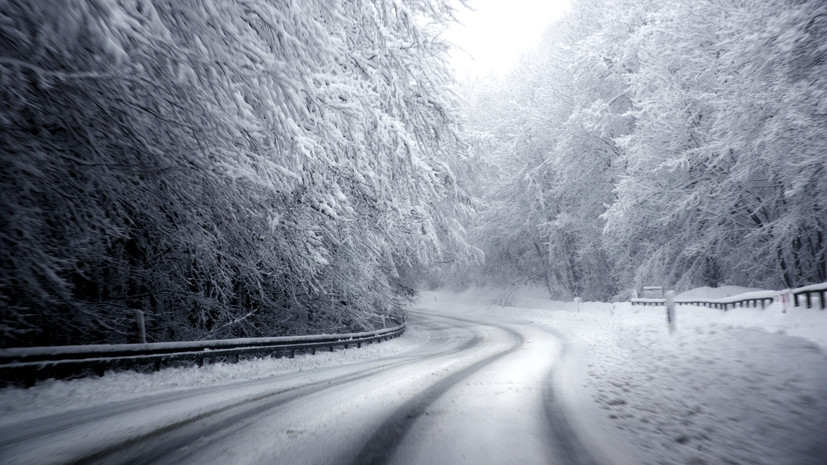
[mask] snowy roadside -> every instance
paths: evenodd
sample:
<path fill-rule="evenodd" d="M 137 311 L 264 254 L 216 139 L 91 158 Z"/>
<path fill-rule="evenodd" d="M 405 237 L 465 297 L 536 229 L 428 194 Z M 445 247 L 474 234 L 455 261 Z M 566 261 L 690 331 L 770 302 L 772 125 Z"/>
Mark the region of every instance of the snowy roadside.
<path fill-rule="evenodd" d="M 555 372 L 557 383 L 555 391 L 564 400 L 568 415 L 588 446 L 596 447 L 602 463 L 620 465 L 714 464 L 825 465 L 827 455 L 827 312 L 797 308 L 783 314 L 777 305 L 765 310 L 738 309 L 727 312 L 696 307 L 678 307 L 676 335 L 668 335 L 663 307 L 632 307 L 627 303 L 611 304 L 583 303 L 579 312 L 575 303 L 552 302 L 529 293 L 512 294 L 505 301 L 496 293 L 476 291 L 461 293 L 425 292 L 416 307 L 451 314 L 474 314 L 500 320 L 546 327 L 565 336 L 568 353 Z M 385 343 L 312 356 L 302 354 L 293 359 L 261 359 L 232 364 L 210 364 L 203 367 L 171 368 L 145 375 L 130 372 L 110 373 L 103 377 L 64 381 L 47 381 L 29 389 L 12 388 L 0 389 L 0 426 L 30 418 L 146 396 L 192 388 L 232 384 L 236 382 L 390 356 L 427 344 L 428 332 L 411 325 L 404 336 Z"/>
<path fill-rule="evenodd" d="M 796 307 L 784 315 L 776 304 L 764 310 L 752 309 L 720 310 L 692 307 L 677 308 L 677 333 L 669 336 L 662 307 L 632 307 L 628 304 L 583 303 L 579 312 L 575 303 L 553 302 L 524 293 L 509 296 L 506 307 L 490 303 L 502 301 L 497 294 L 474 291 L 461 294 L 425 293 L 421 306 L 455 312 L 489 313 L 514 322 L 542 324 L 566 334 L 572 346 L 572 359 L 559 379 L 568 382 L 558 387 L 577 426 L 588 445 L 599 446 L 598 457 L 615 464 L 708 464 L 825 465 L 827 456 L 827 312 Z"/>
<path fill-rule="evenodd" d="M 402 336 L 382 343 L 332 352 L 319 352 L 315 355 L 298 354 L 293 358 L 266 358 L 243 360 L 238 363 L 216 363 L 187 367 L 172 367 L 150 373 L 139 373 L 132 371 L 108 372 L 102 377 L 92 377 L 70 380 L 46 380 L 30 388 L 9 387 L 0 389 L 0 426 L 46 415 L 127 400 L 145 396 L 201 387 L 226 385 L 238 382 L 264 378 L 288 373 L 387 357 L 407 351 L 421 345 L 426 336 L 416 327 L 408 328 Z"/>

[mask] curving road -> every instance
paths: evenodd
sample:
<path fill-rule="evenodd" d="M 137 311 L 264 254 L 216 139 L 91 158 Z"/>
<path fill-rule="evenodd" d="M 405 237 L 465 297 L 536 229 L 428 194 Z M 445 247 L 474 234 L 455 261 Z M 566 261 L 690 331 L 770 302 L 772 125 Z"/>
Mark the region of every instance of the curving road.
<path fill-rule="evenodd" d="M 316 369 L 228 385 L 154 395 L 135 400 L 44 417 L 0 428 L 0 463 L 7 464 L 262 464 L 527 464 L 594 465 L 594 461 L 579 443 L 555 398 L 552 375 L 568 346 L 559 334 L 541 327 L 445 316 L 418 310 L 410 312 L 409 326 L 429 335 L 426 341 L 414 350 L 382 359 Z"/>

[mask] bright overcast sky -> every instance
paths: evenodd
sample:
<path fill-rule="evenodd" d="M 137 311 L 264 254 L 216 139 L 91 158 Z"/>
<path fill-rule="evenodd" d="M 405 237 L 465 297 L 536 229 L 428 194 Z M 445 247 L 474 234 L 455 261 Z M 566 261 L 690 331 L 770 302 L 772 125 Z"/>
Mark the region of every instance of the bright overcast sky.
<path fill-rule="evenodd" d="M 536 46 L 544 30 L 568 8 L 569 4 L 568 0 L 467 0 L 471 9 L 463 9 L 458 16 L 464 25 L 455 25 L 447 32 L 447 38 L 453 42 L 461 49 L 454 52 L 453 63 L 461 78 L 478 76 L 490 73 L 503 74 L 514 64 L 520 55 Z"/>

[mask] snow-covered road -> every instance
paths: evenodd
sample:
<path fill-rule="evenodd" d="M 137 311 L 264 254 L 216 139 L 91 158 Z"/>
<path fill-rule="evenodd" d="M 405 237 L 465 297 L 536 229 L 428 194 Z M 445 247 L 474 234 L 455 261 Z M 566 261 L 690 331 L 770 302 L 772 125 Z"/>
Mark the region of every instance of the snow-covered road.
<path fill-rule="evenodd" d="M 0 462 L 7 464 L 94 463 L 209 463 L 360 464 L 387 463 L 410 464 L 534 464 L 591 464 L 591 458 L 581 449 L 555 402 L 551 378 L 565 346 L 558 336 L 538 326 L 500 323 L 489 318 L 445 316 L 423 310 L 411 311 L 409 327 L 425 336 L 409 350 L 384 357 L 297 371 L 240 382 L 157 393 L 83 408 L 47 413 L 0 424 Z"/>
<path fill-rule="evenodd" d="M 779 302 L 763 310 L 746 308 L 727 311 L 679 306 L 676 333 L 668 333 L 662 307 L 633 307 L 629 304 L 553 302 L 528 289 L 521 293 L 471 289 L 462 293 L 425 292 L 410 314 L 408 330 L 401 338 L 360 348 L 277 359 L 270 358 L 165 369 L 150 373 L 120 372 L 76 380 L 42 382 L 30 389 L 0 388 L 0 464 L 115 463 L 320 464 L 460 464 L 661 465 L 825 465 L 827 455 L 827 312 L 794 307 L 786 311 Z"/>

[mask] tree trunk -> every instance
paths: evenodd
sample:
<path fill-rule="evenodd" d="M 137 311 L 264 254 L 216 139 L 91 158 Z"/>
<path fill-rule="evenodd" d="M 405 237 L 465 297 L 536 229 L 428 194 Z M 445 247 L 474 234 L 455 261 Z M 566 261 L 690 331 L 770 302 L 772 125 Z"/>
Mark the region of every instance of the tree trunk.
<path fill-rule="evenodd" d="M 539 244 L 535 242 L 534 245 L 542 264 L 543 268 L 543 273 L 548 293 L 550 298 L 553 297 L 551 282 L 548 269 L 549 265 L 548 260 L 546 260 L 543 254 L 542 249 Z"/>

